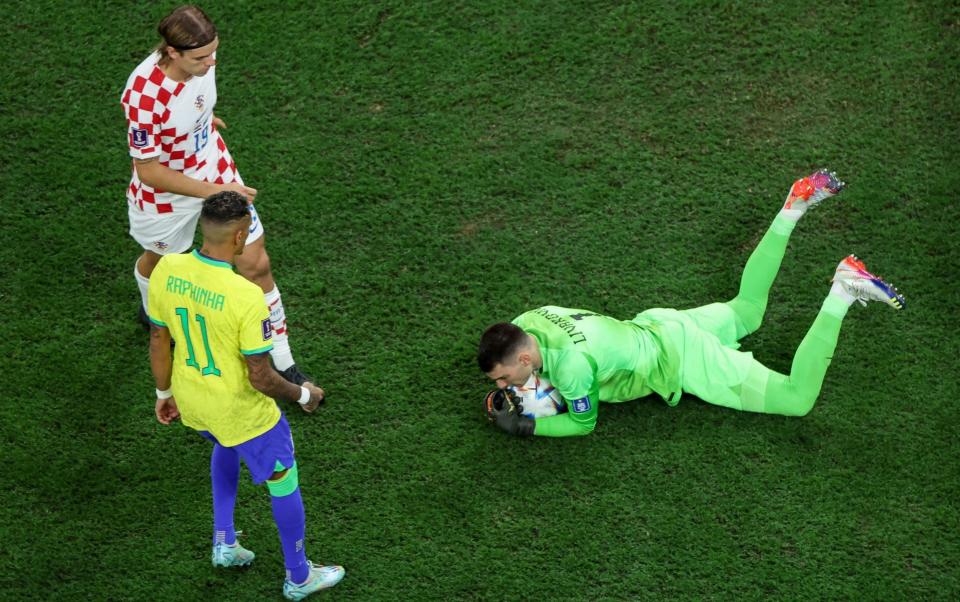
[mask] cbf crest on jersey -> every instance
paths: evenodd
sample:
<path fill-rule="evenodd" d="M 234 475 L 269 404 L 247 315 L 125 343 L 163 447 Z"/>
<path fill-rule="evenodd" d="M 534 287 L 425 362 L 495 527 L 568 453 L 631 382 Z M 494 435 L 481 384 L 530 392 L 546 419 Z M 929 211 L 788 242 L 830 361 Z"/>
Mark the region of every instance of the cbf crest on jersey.
<path fill-rule="evenodd" d="M 148 133 L 146 129 L 144 129 L 133 127 L 131 130 L 131 138 L 132 146 L 139 148 L 143 148 L 147 146 L 148 142 Z"/>

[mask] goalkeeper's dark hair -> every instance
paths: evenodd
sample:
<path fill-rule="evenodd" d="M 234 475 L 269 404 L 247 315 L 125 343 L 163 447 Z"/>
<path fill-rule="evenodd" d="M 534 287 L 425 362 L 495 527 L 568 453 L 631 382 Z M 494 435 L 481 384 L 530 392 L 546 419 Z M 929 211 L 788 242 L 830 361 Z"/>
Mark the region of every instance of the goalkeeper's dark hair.
<path fill-rule="evenodd" d="M 497 364 L 503 364 L 504 360 L 510 358 L 526 344 L 526 333 L 519 327 L 511 323 L 498 323 L 489 327 L 482 335 L 479 345 L 477 359 L 480 370 L 485 373 L 492 371 Z"/>

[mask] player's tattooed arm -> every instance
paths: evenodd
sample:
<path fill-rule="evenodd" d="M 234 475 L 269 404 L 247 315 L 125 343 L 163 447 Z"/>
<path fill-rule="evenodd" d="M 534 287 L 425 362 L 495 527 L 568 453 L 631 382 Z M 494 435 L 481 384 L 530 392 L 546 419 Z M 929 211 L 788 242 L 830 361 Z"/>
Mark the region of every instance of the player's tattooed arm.
<path fill-rule="evenodd" d="M 170 344 L 170 331 L 165 327 L 159 326 L 151 322 L 150 327 L 150 357 L 151 367 L 156 383 L 156 387 L 161 390 L 165 390 L 169 389 L 171 385 L 172 369 L 172 360 Z"/>
<path fill-rule="evenodd" d="M 155 415 L 162 424 L 167 425 L 179 418 L 180 414 L 175 399 L 172 395 L 163 398 L 159 397 L 161 391 L 166 391 L 171 388 L 172 366 L 172 360 L 170 346 L 170 331 L 165 327 L 159 326 L 151 322 L 150 345 L 150 355 L 151 369 L 155 379 L 158 395 L 155 405 Z"/>
<path fill-rule="evenodd" d="M 245 356 L 250 383 L 255 389 L 272 398 L 299 402 L 301 394 L 301 387 L 284 380 L 271 364 L 268 352 Z M 305 387 L 310 391 L 310 401 L 302 407 L 309 412 L 313 411 L 318 406 L 324 395 L 322 390 L 311 383 L 305 383 Z"/>
<path fill-rule="evenodd" d="M 251 385 L 260 392 L 272 398 L 293 401 L 299 400 L 301 393 L 300 387 L 286 381 L 279 375 L 270 362 L 268 352 L 245 356 Z"/>

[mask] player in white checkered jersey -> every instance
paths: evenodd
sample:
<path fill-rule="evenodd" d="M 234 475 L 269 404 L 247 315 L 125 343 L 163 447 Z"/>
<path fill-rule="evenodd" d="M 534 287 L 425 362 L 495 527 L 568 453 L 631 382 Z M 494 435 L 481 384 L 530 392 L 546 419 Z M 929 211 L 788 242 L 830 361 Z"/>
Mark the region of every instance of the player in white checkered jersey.
<path fill-rule="evenodd" d="M 230 190 L 243 194 L 249 200 L 252 224 L 244 253 L 237 257 L 236 268 L 239 273 L 262 288 L 270 311 L 274 347 L 271 357 L 277 370 L 289 381 L 299 385 L 311 380 L 295 364 L 288 340 L 285 315 L 279 291 L 274 280 L 264 241 L 264 229 L 253 203 L 257 191 L 244 185 L 219 130 L 227 127 L 214 113 L 217 96 L 215 78 L 216 52 L 219 42 L 216 27 L 203 11 L 194 6 L 181 6 L 162 20 L 158 28 L 162 39 L 155 50 L 130 75 L 121 98 L 128 124 L 128 148 L 133 161 L 132 177 L 126 193 L 131 235 L 145 250 L 136 262 L 134 273 L 141 295 L 141 321 L 145 320 L 149 277 L 162 254 L 187 252 L 192 246 L 203 199 L 221 191 Z"/>

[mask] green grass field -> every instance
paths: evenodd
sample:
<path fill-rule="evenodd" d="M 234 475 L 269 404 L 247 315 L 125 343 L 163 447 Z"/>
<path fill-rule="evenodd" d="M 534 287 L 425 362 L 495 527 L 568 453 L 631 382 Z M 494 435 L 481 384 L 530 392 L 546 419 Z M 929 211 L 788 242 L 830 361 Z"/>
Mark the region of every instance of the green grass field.
<path fill-rule="evenodd" d="M 480 2 L 206 3 L 221 33 L 218 115 L 230 126 L 224 134 L 246 182 L 255 187 L 298 361 L 327 389 L 329 404 L 312 417 L 286 405 L 297 446 L 311 558 L 345 565 L 348 577 L 320 599 L 380 600 L 723 599 L 954 600 L 960 598 L 960 470 L 957 267 L 960 178 L 960 9 L 955 1 L 815 2 L 540 3 Z M 279 600 L 284 566 L 266 492 L 242 475 L 236 522 L 259 560 L 239 574 L 210 568 L 209 444 L 185 428 L 156 423 L 146 337 L 134 320 L 139 297 L 131 274 L 139 246 L 128 236 L 124 191 L 130 172 L 119 96 L 128 75 L 156 42 L 155 26 L 173 2 L 36 2 L 9 6 L 2 22 L 0 270 L 2 304 L 0 598 L 94 600 Z M 654 398 L 602 407 L 596 433 L 576 440 L 512 439 L 487 424 L 479 404 L 489 385 L 474 363 L 475 345 L 484 327 L 543 304 L 582 307 L 627 319 L 647 307 L 690 307 L 733 297 L 744 261 L 777 211 L 792 180 L 824 165 L 839 171 L 849 190 L 805 218 L 795 232 L 762 329 L 744 343 L 761 362 L 786 372 L 840 258 L 854 251 L 907 294 L 909 307 L 900 314 L 878 304 L 851 309 L 817 407 L 804 419 L 740 413 L 685 397 L 675 409 Z"/>

